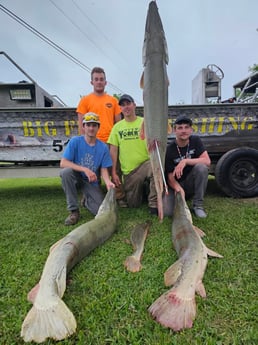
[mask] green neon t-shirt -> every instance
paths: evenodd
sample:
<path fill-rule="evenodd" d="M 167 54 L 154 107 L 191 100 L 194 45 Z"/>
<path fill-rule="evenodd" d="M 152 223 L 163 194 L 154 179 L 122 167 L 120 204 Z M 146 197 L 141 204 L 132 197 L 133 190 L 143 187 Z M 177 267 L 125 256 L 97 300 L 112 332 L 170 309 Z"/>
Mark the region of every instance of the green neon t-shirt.
<path fill-rule="evenodd" d="M 142 140 L 139 136 L 140 130 L 143 120 L 140 116 L 135 121 L 131 122 L 125 121 L 124 119 L 115 124 L 113 127 L 108 140 L 108 143 L 118 147 L 119 149 L 119 159 L 122 171 L 125 176 L 141 164 L 147 160 L 149 160 L 149 156 L 146 143 L 146 140 Z"/>

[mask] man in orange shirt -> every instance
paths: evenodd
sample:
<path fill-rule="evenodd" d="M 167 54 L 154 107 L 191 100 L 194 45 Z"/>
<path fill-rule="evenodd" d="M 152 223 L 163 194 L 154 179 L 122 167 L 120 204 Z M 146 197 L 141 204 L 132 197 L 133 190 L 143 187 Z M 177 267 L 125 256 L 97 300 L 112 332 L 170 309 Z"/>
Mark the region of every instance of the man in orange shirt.
<path fill-rule="evenodd" d="M 93 92 L 81 98 L 77 108 L 79 134 L 84 135 L 83 122 L 83 117 L 85 113 L 92 112 L 99 116 L 100 123 L 100 127 L 97 134 L 97 138 L 102 141 L 106 143 L 109 137 L 111 131 L 115 123 L 121 120 L 121 111 L 120 107 L 116 98 L 110 95 L 105 92 L 105 87 L 107 83 L 104 69 L 100 67 L 94 67 L 91 72 L 91 83 L 93 86 Z M 116 197 L 118 204 L 122 207 L 128 207 L 124 201 L 124 194 L 123 187 L 121 186 L 116 188 Z M 118 173 L 120 174 L 119 170 L 118 166 Z"/>
<path fill-rule="evenodd" d="M 82 120 L 85 113 L 92 112 L 98 114 L 100 121 L 100 127 L 97 136 L 98 139 L 106 143 L 114 123 L 118 122 L 121 118 L 121 110 L 119 106 L 116 98 L 110 95 L 105 92 L 105 87 L 107 83 L 106 78 L 105 72 L 102 68 L 98 67 L 94 67 L 91 72 L 91 83 L 93 86 L 93 92 L 81 98 L 77 108 L 78 120 L 79 134 L 83 134 Z"/>

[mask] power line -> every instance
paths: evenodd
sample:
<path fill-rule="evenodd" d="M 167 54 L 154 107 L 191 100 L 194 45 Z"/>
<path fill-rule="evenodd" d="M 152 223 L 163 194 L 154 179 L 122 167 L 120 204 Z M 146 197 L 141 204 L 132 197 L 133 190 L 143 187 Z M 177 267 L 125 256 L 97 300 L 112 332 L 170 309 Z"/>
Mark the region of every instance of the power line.
<path fill-rule="evenodd" d="M 16 14 L 9 10 L 7 8 L 0 4 L 0 9 L 9 16 L 24 27 L 30 31 L 39 38 L 41 39 L 64 56 L 77 65 L 88 72 L 91 73 L 91 69 L 86 65 L 72 55 L 43 34 L 26 22 L 20 17 L 16 15 Z M 123 93 L 123 91 L 112 83 L 108 82 L 108 83 L 116 92 Z"/>
<path fill-rule="evenodd" d="M 80 27 L 80 26 L 75 23 L 63 10 L 63 9 L 58 6 L 53 0 L 49 0 L 56 9 L 60 11 L 65 18 L 74 26 L 80 31 L 80 33 L 84 35 L 90 42 L 108 58 L 109 58 L 101 48 L 88 36 Z M 112 63 L 112 60 L 111 61 Z"/>
<path fill-rule="evenodd" d="M 76 0 L 72 0 L 73 3 L 84 17 L 96 28 L 98 32 L 101 32 L 101 34 L 109 44 L 110 45 L 112 46 L 115 51 L 116 49 L 116 51 L 121 58 L 125 61 L 124 57 L 122 56 L 120 51 L 113 45 L 111 40 L 106 35 L 97 25 L 85 12 L 75 1 Z M 54 0 L 50 0 L 51 2 Z"/>

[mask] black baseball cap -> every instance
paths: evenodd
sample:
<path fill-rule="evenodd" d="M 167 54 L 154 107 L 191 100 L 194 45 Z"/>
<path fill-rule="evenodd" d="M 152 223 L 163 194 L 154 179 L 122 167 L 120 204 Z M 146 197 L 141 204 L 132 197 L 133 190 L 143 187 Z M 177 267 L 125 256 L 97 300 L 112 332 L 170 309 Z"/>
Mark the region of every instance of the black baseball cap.
<path fill-rule="evenodd" d="M 192 126 L 192 120 L 188 117 L 184 115 L 181 115 L 177 117 L 174 123 L 175 125 L 180 124 L 190 124 L 188 125 Z"/>
<path fill-rule="evenodd" d="M 125 94 L 121 96 L 119 100 L 119 104 L 120 106 L 123 101 L 134 102 L 134 100 L 130 95 L 126 94 Z"/>

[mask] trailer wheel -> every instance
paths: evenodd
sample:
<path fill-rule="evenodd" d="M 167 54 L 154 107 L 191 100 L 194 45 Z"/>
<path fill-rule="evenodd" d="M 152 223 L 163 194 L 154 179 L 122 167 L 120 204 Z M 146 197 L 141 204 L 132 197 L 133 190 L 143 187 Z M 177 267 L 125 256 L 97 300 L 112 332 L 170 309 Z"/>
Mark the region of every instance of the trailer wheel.
<path fill-rule="evenodd" d="M 226 195 L 234 197 L 252 197 L 258 195 L 258 150 L 252 148 L 246 147 L 241 148 L 233 149 L 224 154 L 219 160 L 216 166 L 215 171 L 215 176 L 217 184 Z"/>

